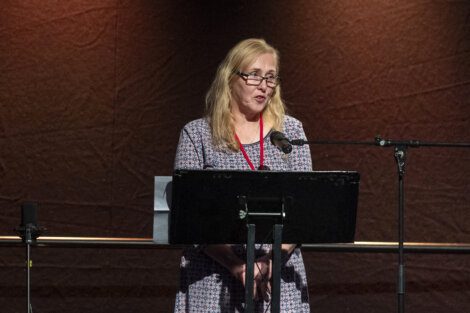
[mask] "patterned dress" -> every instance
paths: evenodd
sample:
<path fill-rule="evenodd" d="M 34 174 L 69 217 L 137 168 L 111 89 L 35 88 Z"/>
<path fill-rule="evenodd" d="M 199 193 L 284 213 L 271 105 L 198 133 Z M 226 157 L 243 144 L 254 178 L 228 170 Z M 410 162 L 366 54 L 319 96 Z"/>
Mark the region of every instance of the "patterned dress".
<path fill-rule="evenodd" d="M 181 261 L 180 288 L 176 296 L 175 313 L 221 313 L 244 312 L 244 288 L 241 282 L 233 277 L 227 269 L 202 252 L 200 247 L 185 248 Z M 204 168 L 250 170 L 249 166 L 241 152 L 223 151 L 215 147 L 212 143 L 210 127 L 206 119 L 198 119 L 187 124 L 181 132 L 175 160 L 175 169 L 200 169 Z M 283 259 L 281 271 L 281 313 L 310 313 L 308 297 L 306 274 L 300 249 L 296 248 L 287 261 Z M 312 165 L 309 146 L 294 147 L 291 153 L 286 155 L 271 143 L 268 134 L 264 140 L 264 164 L 272 170 L 281 171 L 312 171 Z M 304 131 L 300 122 L 292 117 L 286 116 L 284 122 L 284 132 L 289 139 L 306 139 Z M 259 165 L 259 142 L 250 144 L 242 145 L 256 169 Z M 256 244 L 255 256 L 262 256 L 270 251 L 272 245 L 266 244 Z M 269 303 L 259 299 L 255 304 L 255 312 L 270 312 Z M 231 245 L 233 251 L 242 259 L 246 259 L 246 250 L 244 245 Z"/>

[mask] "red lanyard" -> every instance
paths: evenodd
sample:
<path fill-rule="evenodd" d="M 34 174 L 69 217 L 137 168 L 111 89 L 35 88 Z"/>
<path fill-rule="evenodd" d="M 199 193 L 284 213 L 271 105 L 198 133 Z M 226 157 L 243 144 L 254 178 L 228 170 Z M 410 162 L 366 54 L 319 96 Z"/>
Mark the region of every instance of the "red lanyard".
<path fill-rule="evenodd" d="M 260 113 L 259 123 L 260 131 L 260 141 L 259 139 L 260 147 L 260 164 L 259 169 L 263 169 L 264 167 L 264 145 L 263 130 L 263 126 L 262 113 Z M 238 134 L 235 134 L 235 138 L 245 159 L 252 170 L 256 170 L 250 159 L 239 139 L 237 135 Z"/>

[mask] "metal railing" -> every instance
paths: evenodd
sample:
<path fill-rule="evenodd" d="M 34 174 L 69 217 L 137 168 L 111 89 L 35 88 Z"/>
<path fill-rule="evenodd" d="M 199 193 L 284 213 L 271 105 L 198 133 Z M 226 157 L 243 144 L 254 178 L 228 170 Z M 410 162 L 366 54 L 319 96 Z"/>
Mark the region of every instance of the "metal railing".
<path fill-rule="evenodd" d="M 40 247 L 82 248 L 119 248 L 124 249 L 131 248 L 154 249 L 180 249 L 184 247 L 179 245 L 158 244 L 154 242 L 152 238 L 103 237 L 64 237 L 40 236 L 33 246 Z M 353 243 L 317 244 L 303 244 L 301 248 L 305 251 L 331 252 L 370 253 L 394 253 L 398 252 L 398 242 L 357 241 Z M 447 253 L 464 254 L 470 253 L 470 244 L 466 243 L 436 243 L 414 242 L 404 242 L 404 249 L 406 253 L 434 253 L 443 254 Z M 19 236 L 0 236 L 0 247 L 23 247 L 24 244 Z"/>

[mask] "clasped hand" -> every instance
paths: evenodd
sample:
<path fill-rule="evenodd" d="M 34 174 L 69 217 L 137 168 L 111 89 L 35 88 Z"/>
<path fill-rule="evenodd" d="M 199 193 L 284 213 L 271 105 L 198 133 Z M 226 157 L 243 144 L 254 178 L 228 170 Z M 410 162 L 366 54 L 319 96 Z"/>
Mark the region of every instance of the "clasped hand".
<path fill-rule="evenodd" d="M 254 299 L 262 299 L 266 301 L 270 301 L 271 289 L 272 263 L 272 261 L 268 255 L 255 259 L 254 270 L 254 284 L 253 295 Z M 232 274 L 243 283 L 246 288 L 246 263 L 233 269 Z"/>

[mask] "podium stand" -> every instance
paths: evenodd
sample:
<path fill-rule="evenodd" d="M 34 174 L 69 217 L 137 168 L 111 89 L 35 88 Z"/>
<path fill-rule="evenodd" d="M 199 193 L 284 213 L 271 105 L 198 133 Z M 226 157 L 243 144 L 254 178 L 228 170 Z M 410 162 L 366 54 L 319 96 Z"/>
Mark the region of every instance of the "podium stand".
<path fill-rule="evenodd" d="M 254 248 L 256 243 L 273 243 L 273 269 L 272 312 L 280 312 L 280 291 L 281 243 L 299 244 L 304 243 L 345 243 L 354 241 L 359 181 L 359 174 L 355 172 L 336 171 L 322 172 L 235 171 L 207 170 L 176 170 L 173 175 L 171 208 L 169 216 L 169 244 L 247 244 L 247 267 L 245 292 L 246 302 L 246 312 L 253 312 L 253 296 Z"/>

